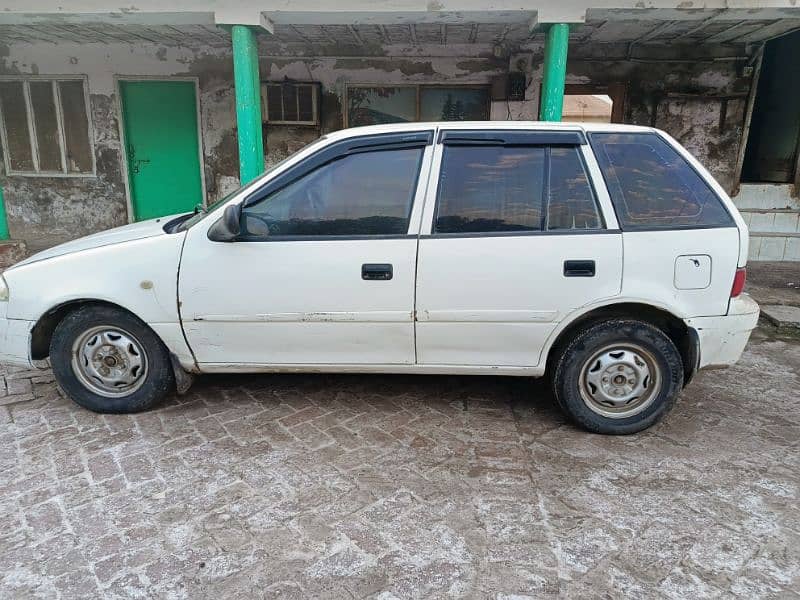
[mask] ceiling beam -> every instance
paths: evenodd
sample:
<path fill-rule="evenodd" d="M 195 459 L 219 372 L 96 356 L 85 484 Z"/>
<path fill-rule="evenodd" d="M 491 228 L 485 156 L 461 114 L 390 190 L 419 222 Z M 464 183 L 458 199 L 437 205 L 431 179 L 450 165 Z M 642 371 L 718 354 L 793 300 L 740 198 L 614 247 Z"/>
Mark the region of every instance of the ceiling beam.
<path fill-rule="evenodd" d="M 700 32 L 704 29 L 720 15 L 724 11 L 716 11 L 714 14 L 704 19 L 698 24 L 692 27 L 683 33 L 678 35 L 671 40 L 673 43 L 691 36 L 696 33 Z"/>
<path fill-rule="evenodd" d="M 348 30 L 352 37 L 356 40 L 357 44 L 363 46 L 364 44 L 363 38 L 361 37 L 356 28 L 352 25 L 347 25 Z"/>
<path fill-rule="evenodd" d="M 749 24 L 749 21 L 740 21 L 727 28 L 702 40 L 702 43 L 707 44 L 711 44 L 727 42 L 737 37 L 735 31 L 741 27 Z"/>
<path fill-rule="evenodd" d="M 640 43 L 645 42 L 659 35 L 669 28 L 674 26 L 675 22 L 673 21 L 664 21 L 655 27 L 645 34 L 641 36 L 635 40 L 636 43 Z"/>

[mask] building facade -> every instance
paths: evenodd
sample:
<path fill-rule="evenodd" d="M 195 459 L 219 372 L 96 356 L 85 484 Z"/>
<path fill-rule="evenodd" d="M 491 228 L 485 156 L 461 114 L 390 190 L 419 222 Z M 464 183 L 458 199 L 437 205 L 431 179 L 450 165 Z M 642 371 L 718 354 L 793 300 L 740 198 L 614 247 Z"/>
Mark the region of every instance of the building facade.
<path fill-rule="evenodd" d="M 800 9 L 792 0 L 744 1 L 738 9 L 725 2 L 706 2 L 701 9 L 674 2 L 567 2 L 556 10 L 548 3 L 523 9 L 510 2 L 349 2 L 330 9 L 325 2 L 238 2 L 233 9 L 214 2 L 176 2 L 167 8 L 148 0 L 121 11 L 96 2 L 75 1 L 66 9 L 52 2 L 14 0 L 0 15 L 0 179 L 6 219 L 5 235 L 35 250 L 96 231 L 213 202 L 314 139 L 339 128 L 383 122 L 450 119 L 491 120 L 552 119 L 560 116 L 562 88 L 569 116 L 655 126 L 669 132 L 699 158 L 731 194 L 752 228 L 751 259 L 800 260 L 798 140 L 800 129 Z"/>

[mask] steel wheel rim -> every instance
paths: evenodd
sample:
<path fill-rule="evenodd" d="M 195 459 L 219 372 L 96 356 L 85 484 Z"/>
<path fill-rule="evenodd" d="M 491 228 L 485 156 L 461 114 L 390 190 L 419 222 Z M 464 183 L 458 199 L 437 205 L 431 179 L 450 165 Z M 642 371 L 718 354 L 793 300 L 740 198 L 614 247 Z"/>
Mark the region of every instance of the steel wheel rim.
<path fill-rule="evenodd" d="M 626 418 L 640 413 L 653 403 L 661 389 L 662 378 L 660 368 L 653 354 L 639 345 L 630 343 L 609 345 L 596 352 L 583 365 L 580 375 L 580 391 L 582 399 L 588 408 L 601 416 L 617 419 Z"/>
<path fill-rule="evenodd" d="M 109 326 L 97 326 L 89 329 L 75 339 L 72 349 L 72 369 L 83 385 L 96 394 L 109 398 L 117 398 L 127 396 L 138 390 L 144 383 L 148 370 L 147 357 L 141 343 L 136 337 L 121 328 Z"/>

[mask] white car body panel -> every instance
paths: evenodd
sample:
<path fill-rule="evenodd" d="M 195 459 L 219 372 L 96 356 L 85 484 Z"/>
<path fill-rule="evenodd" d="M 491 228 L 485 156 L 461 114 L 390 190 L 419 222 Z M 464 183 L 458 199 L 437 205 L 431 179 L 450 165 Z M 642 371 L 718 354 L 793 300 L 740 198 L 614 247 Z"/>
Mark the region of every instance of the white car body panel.
<path fill-rule="evenodd" d="M 678 230 L 624 232 L 625 273 L 622 294 L 650 299 L 668 307 L 673 314 L 682 318 L 697 316 L 721 316 L 727 313 L 734 273 L 737 267 L 738 257 L 739 233 L 736 228 L 714 228 Z M 710 256 L 711 282 L 709 286 L 699 289 L 678 289 L 675 285 L 676 259 L 680 256 Z"/>
<path fill-rule="evenodd" d="M 10 269 L 4 275 L 14 299 L 9 303 L 8 318 L 36 320 L 48 310 L 71 301 L 89 298 L 114 303 L 132 312 L 148 323 L 178 323 L 176 276 L 184 234 L 162 235 L 102 246 L 31 263 Z"/>
<path fill-rule="evenodd" d="M 201 366 L 205 363 L 268 364 L 319 362 L 353 364 L 387 363 L 410 364 L 415 363 L 413 321 L 416 239 L 251 242 L 247 243 L 223 243 L 210 241 L 201 227 L 190 229 L 180 273 L 181 311 L 187 338 Z M 388 263 L 393 265 L 394 277 L 388 281 L 363 281 L 360 266 L 365 263 Z M 243 265 L 239 270 L 230 265 Z"/>
<path fill-rule="evenodd" d="M 551 332 L 564 317 L 578 307 L 601 298 L 609 298 L 620 294 L 622 274 L 622 237 L 620 233 L 600 232 L 596 234 L 436 238 L 421 238 L 417 282 L 417 341 L 418 361 L 423 364 L 522 366 L 537 366 L 540 361 L 540 352 Z M 569 259 L 595 259 L 598 274 L 594 277 L 563 277 L 563 264 Z"/>
<path fill-rule="evenodd" d="M 163 218 L 152 219 L 103 231 L 58 245 L 35 254 L 13 266 L 18 267 L 56 257 L 78 252 L 150 237 L 160 236 L 164 234 L 163 227 L 164 223 L 169 221 L 170 217 L 161 217 Z"/>
<path fill-rule="evenodd" d="M 158 223 L 159 234 L 154 232 L 156 224 L 152 221 L 145 228 L 143 223 L 118 228 L 113 234 L 118 238 L 132 238 L 127 240 L 60 254 L 48 259 L 29 260 L 6 271 L 3 275 L 11 291 L 6 317 L 9 321 L 28 322 L 26 352 L 14 362 L 30 364 L 30 330 L 37 321 L 50 310 L 71 302 L 88 299 L 103 301 L 123 307 L 145 321 L 161 336 L 168 348 L 180 358 L 182 364 L 188 367 L 192 365 L 191 351 L 186 345 L 181 331 L 177 303 L 177 271 L 185 234 L 165 234 Z M 11 325 L 8 332 L 15 331 L 15 326 Z M 109 239 L 98 236 L 97 241 Z M 147 230 L 148 236 L 140 235 Z"/>
<path fill-rule="evenodd" d="M 130 225 L 77 240 L 40 253 L 4 272 L 11 300 L 0 303 L 0 360 L 30 365 L 30 332 L 38 320 L 56 307 L 78 300 L 99 300 L 122 306 L 149 324 L 186 369 L 213 372 L 293 371 L 543 374 L 550 347 L 571 322 L 599 307 L 628 302 L 647 304 L 675 315 L 699 333 L 701 366 L 731 365 L 738 357 L 758 317 L 758 307 L 745 296 L 729 300 L 734 271 L 747 263 L 748 230 L 727 194 L 686 150 L 658 131 L 707 181 L 731 213 L 737 227 L 621 233 L 596 160 L 587 145 L 581 148 L 609 231 L 598 233 L 440 238 L 430 237 L 438 176 L 439 144 L 427 148 L 406 238 L 384 239 L 281 241 L 241 243 L 211 242 L 206 234 L 228 204 L 239 203 L 256 187 L 308 157 L 324 145 L 351 136 L 433 129 L 489 129 L 650 132 L 654 129 L 635 126 L 509 122 L 383 125 L 333 132 L 236 193 L 186 233 L 164 233 L 166 218 Z M 679 270 L 676 261 L 695 256 L 709 257 L 709 285 L 676 285 Z M 563 279 L 563 261 L 569 259 L 595 259 L 597 277 Z M 362 281 L 359 268 L 365 263 L 392 263 L 395 275 L 391 281 Z"/>
<path fill-rule="evenodd" d="M 756 326 L 759 316 L 759 308 L 757 304 L 749 295 L 744 294 L 731 300 L 731 308 L 729 314 L 723 317 L 699 317 L 687 319 L 686 324 L 698 332 L 700 349 L 698 368 L 725 367 L 734 364 L 742 354 L 749 339 L 752 329 Z"/>

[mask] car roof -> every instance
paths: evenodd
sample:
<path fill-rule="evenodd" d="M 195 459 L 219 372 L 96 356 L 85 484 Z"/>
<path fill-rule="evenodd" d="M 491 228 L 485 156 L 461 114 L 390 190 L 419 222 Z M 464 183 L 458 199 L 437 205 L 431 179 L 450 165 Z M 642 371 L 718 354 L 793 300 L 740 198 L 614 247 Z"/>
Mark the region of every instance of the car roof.
<path fill-rule="evenodd" d="M 529 121 L 442 121 L 438 122 L 411 122 L 353 127 L 332 132 L 326 135 L 326 139 L 331 140 L 342 139 L 355 136 L 374 135 L 417 131 L 435 128 L 449 130 L 467 129 L 506 130 L 559 131 L 607 132 L 623 133 L 642 132 L 654 132 L 655 128 L 632 125 L 605 123 L 581 123 L 559 122 Z"/>

